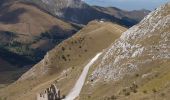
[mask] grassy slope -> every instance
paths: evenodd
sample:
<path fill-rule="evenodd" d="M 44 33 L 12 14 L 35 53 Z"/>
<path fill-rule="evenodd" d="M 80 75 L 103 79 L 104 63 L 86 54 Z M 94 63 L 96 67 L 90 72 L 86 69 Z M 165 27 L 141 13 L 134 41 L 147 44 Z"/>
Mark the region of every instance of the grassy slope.
<path fill-rule="evenodd" d="M 33 59 L 36 61 L 42 59 L 44 52 L 46 52 L 52 48 L 57 44 L 63 40 L 71 36 L 76 30 L 77 29 L 70 24 L 50 15 L 49 14 L 34 6 L 25 4 L 15 1 L 11 1 L 5 6 L 0 6 L 1 7 L 0 14 L 1 14 L 0 19 L 0 30 L 1 34 L 0 36 L 2 44 L 0 46 L 1 46 L 8 49 L 8 50 L 18 54 L 21 55 L 27 56 L 28 58 Z M 9 35 L 3 35 L 4 34 L 11 33 Z M 12 32 L 14 34 L 10 35 Z M 41 56 L 40 58 L 36 56 Z M 39 55 L 37 54 L 40 53 Z"/>
<path fill-rule="evenodd" d="M 0 6 L 0 54 L 1 62 L 0 60 L 1 67 L 0 65 L 0 70 L 3 69 L 3 72 L 0 72 L 0 84 L 9 84 L 12 82 L 17 80 L 28 68 L 20 68 L 29 65 L 31 65 L 37 62 L 42 59 L 46 52 L 51 49 L 60 42 L 69 37 L 78 29 L 69 23 L 63 21 L 39 9 L 35 6 L 21 3 L 13 0 L 9 0 L 11 1 L 4 1 L 6 6 L 2 6 L 4 3 Z"/>
<path fill-rule="evenodd" d="M 101 51 L 115 41 L 126 29 L 122 27 L 115 24 L 113 24 L 109 22 L 101 23 L 94 21 L 95 22 L 91 22 L 84 28 L 72 37 L 66 40 L 59 45 L 54 49 L 48 53 L 45 57 L 45 60 L 42 61 L 38 64 L 34 66 L 34 68 L 22 76 L 21 80 L 15 83 L 4 89 L 0 91 L 0 96 L 7 97 L 8 97 L 8 100 L 12 98 L 14 99 L 12 100 L 34 100 L 35 98 L 36 93 L 46 87 L 50 84 L 54 82 L 57 83 L 58 87 L 61 89 L 61 93 L 63 94 L 67 94 L 75 83 L 75 82 L 84 66 L 96 53 Z M 65 73 L 61 74 L 65 69 L 69 70 Z M 42 76 L 42 72 L 47 72 L 45 73 Z M 63 84 L 63 83 L 67 83 L 68 84 Z"/>
<path fill-rule="evenodd" d="M 170 75 L 169 71 L 170 71 L 169 67 L 170 61 L 166 61 L 164 64 L 162 61 L 155 61 L 154 63 L 148 64 L 147 64 L 144 66 L 138 71 L 131 75 L 128 75 L 121 80 L 117 81 L 105 82 L 100 82 L 94 85 L 95 86 L 87 84 L 84 87 L 82 92 L 81 93 L 80 100 L 115 100 L 114 98 L 115 96 L 116 100 L 150 100 L 164 100 L 162 99 L 169 100 L 166 98 L 169 98 L 169 93 L 170 87 L 169 89 L 170 84 L 169 82 L 170 80 L 169 75 Z M 89 74 L 93 71 L 94 68 L 92 68 Z M 136 85 L 137 87 L 134 86 Z"/>

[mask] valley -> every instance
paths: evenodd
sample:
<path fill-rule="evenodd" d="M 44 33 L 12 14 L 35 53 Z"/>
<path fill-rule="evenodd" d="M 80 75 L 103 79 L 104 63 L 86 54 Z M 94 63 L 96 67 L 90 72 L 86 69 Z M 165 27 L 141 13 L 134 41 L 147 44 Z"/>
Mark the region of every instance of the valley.
<path fill-rule="evenodd" d="M 116 7 L 107 7 L 87 4 L 86 1 L 78 0 L 2 0 L 0 3 L 0 100 L 168 100 L 170 96 L 170 77 L 169 68 L 170 62 L 170 3 L 165 3 L 153 11 L 145 10 L 146 9 L 129 11 L 120 9 Z"/>

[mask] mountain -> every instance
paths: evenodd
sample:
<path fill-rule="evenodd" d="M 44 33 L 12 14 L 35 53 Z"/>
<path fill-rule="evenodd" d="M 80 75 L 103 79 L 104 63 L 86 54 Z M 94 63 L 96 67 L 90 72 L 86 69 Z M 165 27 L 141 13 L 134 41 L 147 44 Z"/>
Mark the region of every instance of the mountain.
<path fill-rule="evenodd" d="M 37 54 L 33 54 L 33 52 L 38 54 L 39 53 L 40 58 L 32 58 L 30 57 L 32 59 L 39 60 L 44 56 L 41 56 L 41 52 L 42 54 L 44 53 L 52 48 L 57 44 L 63 40 L 69 37 L 78 30 L 75 26 L 69 23 L 63 21 L 52 16 L 38 8 L 34 6 L 21 3 L 15 0 L 9 0 L 9 3 L 5 2 L 1 7 L 0 14 L 0 37 L 1 47 L 2 47 L 16 53 L 20 55 L 31 56 L 33 57 Z"/>
<path fill-rule="evenodd" d="M 68 93 L 68 92 L 74 84 L 82 70 L 84 65 L 98 52 L 102 51 L 103 49 L 107 47 L 118 38 L 119 38 L 122 32 L 126 31 L 126 28 L 123 27 L 113 23 L 109 22 L 92 21 L 86 26 L 77 33 L 68 39 L 64 41 L 57 46 L 52 50 L 48 52 L 44 58 L 27 72 L 17 81 L 9 86 L 5 88 L 0 90 L 0 97 L 2 98 L 6 98 L 6 100 L 35 100 L 36 98 L 36 94 L 40 92 L 51 84 L 54 83 L 60 83 L 57 85 L 59 85 L 61 89 L 61 93 L 63 96 Z"/>
<path fill-rule="evenodd" d="M 79 100 L 99 100 L 103 98 L 102 100 L 108 99 L 111 100 L 168 100 L 170 96 L 169 94 L 170 86 L 170 66 L 169 68 L 170 62 L 170 7 L 170 3 L 167 3 L 159 8 L 152 12 L 139 23 L 122 34 L 120 38 L 105 50 L 101 53 L 103 53 L 97 61 L 96 61 L 91 69 L 85 85 L 82 91 Z"/>
<path fill-rule="evenodd" d="M 44 56 L 46 52 L 50 50 L 62 41 L 66 39 L 71 36 L 81 28 L 80 26 L 66 22 L 51 15 L 45 11 L 32 5 L 25 4 L 19 1 L 15 0 L 1 0 L 0 3 L 0 59 L 2 60 L 3 64 L 0 69 L 0 72 L 1 76 L 7 76 L 14 72 L 18 75 L 11 75 L 11 77 L 6 78 L 6 82 L 4 77 L 3 77 L 2 81 L 0 77 L 0 83 L 6 83 L 8 84 L 12 82 L 17 80 L 24 72 L 30 68 L 31 67 L 25 68 L 22 67 L 27 66 L 31 66 L 36 63 L 40 61 Z M 7 79 L 11 80 L 13 81 L 8 81 Z M 2 72 L 1 70 L 2 68 L 3 70 Z M 17 69 L 19 72 L 17 73 Z"/>
<path fill-rule="evenodd" d="M 56 16 L 64 20 L 68 20 L 67 21 L 79 24 L 86 24 L 91 21 L 97 19 L 106 19 L 119 24 L 123 25 L 127 27 L 130 27 L 139 22 L 143 16 L 138 19 L 137 19 L 133 17 L 128 17 L 124 15 L 126 17 L 122 18 L 118 18 L 118 17 L 114 15 L 109 13 L 105 13 L 104 11 L 99 10 L 94 7 L 87 4 L 84 1 L 80 0 L 22 0 L 24 3 L 31 4 L 38 6 L 40 8 L 41 8 L 55 16 Z M 119 12 L 122 14 L 125 14 L 123 13 Z"/>
<path fill-rule="evenodd" d="M 115 16 L 117 18 L 122 19 L 126 19 L 124 18 L 128 19 L 127 18 L 135 20 L 139 22 L 147 15 L 151 12 L 148 10 L 144 10 L 146 9 L 139 10 L 127 11 L 114 7 L 107 7 L 93 6 L 93 8 L 101 12 L 103 12 L 110 15 Z"/>

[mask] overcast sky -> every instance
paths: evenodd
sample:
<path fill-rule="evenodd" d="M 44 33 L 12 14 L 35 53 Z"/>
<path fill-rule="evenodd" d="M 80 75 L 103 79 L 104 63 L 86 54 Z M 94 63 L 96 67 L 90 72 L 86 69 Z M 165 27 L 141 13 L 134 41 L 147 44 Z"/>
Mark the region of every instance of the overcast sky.
<path fill-rule="evenodd" d="M 145 9 L 152 10 L 156 8 L 162 4 L 166 3 L 166 2 L 170 1 L 170 0 L 83 0 L 92 5 L 106 6 L 104 7 L 108 6 L 112 6 L 127 10 L 132 10 Z"/>

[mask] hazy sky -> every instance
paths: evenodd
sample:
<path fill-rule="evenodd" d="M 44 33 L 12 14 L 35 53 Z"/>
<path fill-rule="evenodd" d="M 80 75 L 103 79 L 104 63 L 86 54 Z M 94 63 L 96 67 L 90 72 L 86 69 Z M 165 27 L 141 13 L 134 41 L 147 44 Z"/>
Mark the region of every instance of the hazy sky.
<path fill-rule="evenodd" d="M 170 0 L 83 0 L 92 5 L 108 6 L 112 6 L 127 10 L 134 10 L 143 9 L 147 9 L 152 10 L 156 8 L 162 4 L 166 3 L 166 2 L 170 1 Z"/>

